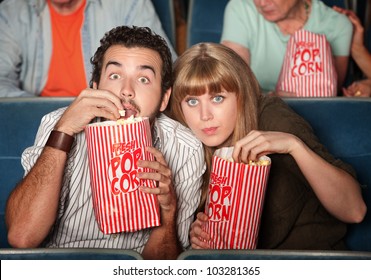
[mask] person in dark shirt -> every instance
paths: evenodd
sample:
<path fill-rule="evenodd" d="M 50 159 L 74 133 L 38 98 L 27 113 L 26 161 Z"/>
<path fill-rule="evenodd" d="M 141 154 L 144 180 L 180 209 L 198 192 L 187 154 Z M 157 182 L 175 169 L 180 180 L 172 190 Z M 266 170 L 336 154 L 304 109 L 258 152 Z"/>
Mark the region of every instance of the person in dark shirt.
<path fill-rule="evenodd" d="M 263 210 L 258 244 L 258 248 L 301 249 L 345 249 L 344 237 L 346 233 L 346 223 L 357 223 L 362 221 L 366 212 L 366 206 L 362 198 L 360 186 L 355 177 L 353 169 L 348 165 L 333 157 L 319 141 L 306 121 L 290 109 L 288 105 L 277 96 L 267 96 L 262 94 L 258 82 L 246 62 L 235 52 L 221 44 L 201 43 L 190 48 L 176 60 L 174 68 L 174 84 L 168 114 L 190 128 L 196 136 L 203 142 L 208 169 L 204 176 L 203 197 L 201 208 L 204 206 L 210 174 L 211 158 L 216 149 L 233 146 L 233 161 L 247 163 L 251 160 L 256 160 L 264 155 L 269 155 L 272 161 Z M 190 232 L 192 247 L 196 249 L 209 248 L 210 235 L 202 230 L 203 223 L 207 222 L 207 216 L 200 210 Z"/>

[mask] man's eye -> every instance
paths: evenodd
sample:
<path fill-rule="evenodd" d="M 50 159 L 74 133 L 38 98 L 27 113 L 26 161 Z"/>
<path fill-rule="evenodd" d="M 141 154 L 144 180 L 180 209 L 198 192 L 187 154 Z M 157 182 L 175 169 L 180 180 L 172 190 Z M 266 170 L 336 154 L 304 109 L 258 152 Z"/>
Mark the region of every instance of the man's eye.
<path fill-rule="evenodd" d="M 138 79 L 140 83 L 146 84 L 149 83 L 149 79 L 145 77 L 141 77 Z"/>
<path fill-rule="evenodd" d="M 112 80 L 115 80 L 120 79 L 120 75 L 115 73 L 110 75 L 109 74 L 109 78 Z"/>
<path fill-rule="evenodd" d="M 217 103 L 221 103 L 224 99 L 224 97 L 222 96 L 214 96 L 213 99 L 214 102 Z"/>
<path fill-rule="evenodd" d="M 188 105 L 192 107 L 197 105 L 198 104 L 198 100 L 194 99 L 187 99 L 186 102 Z"/>

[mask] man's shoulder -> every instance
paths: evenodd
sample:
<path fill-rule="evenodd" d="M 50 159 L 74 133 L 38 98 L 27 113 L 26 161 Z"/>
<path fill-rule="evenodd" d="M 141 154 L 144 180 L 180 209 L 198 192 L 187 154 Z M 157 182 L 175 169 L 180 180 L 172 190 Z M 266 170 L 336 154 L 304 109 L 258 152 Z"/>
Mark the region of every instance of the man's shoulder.
<path fill-rule="evenodd" d="M 42 120 L 41 122 L 48 125 L 52 125 L 56 123 L 60 118 L 64 112 L 67 108 L 68 107 L 62 107 L 60 108 L 59 108 L 50 112 L 43 116 Z"/>
<path fill-rule="evenodd" d="M 194 135 L 191 130 L 175 120 L 170 118 L 164 114 L 160 114 L 157 120 L 158 127 L 161 131 L 164 137 L 164 141 L 170 140 L 180 145 L 188 147 L 192 149 L 198 149 L 202 148 L 202 144 Z"/>
<path fill-rule="evenodd" d="M 0 10 L 2 14 L 14 14 L 12 13 L 20 14 L 26 12 L 30 12 L 32 6 L 30 2 L 34 2 L 36 1 L 20 0 L 5 0 L 0 3 Z"/>

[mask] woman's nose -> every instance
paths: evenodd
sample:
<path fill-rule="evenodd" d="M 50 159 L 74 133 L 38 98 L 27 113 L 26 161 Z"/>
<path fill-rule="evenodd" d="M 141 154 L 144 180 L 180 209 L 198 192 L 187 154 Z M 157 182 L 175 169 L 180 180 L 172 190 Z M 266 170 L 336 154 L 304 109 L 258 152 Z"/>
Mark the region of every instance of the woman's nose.
<path fill-rule="evenodd" d="M 212 113 L 208 107 L 209 106 L 203 105 L 201 107 L 201 120 L 206 121 L 207 121 L 213 118 L 213 117 Z"/>

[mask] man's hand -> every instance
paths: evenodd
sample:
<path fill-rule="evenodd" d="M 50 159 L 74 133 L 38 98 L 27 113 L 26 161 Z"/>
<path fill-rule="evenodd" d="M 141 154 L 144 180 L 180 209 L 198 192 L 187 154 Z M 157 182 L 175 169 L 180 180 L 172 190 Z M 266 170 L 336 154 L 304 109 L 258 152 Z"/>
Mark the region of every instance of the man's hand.
<path fill-rule="evenodd" d="M 139 160 L 137 164 L 139 167 L 152 169 L 155 172 L 142 172 L 137 174 L 138 178 L 143 179 L 148 179 L 157 181 L 158 188 L 139 187 L 143 192 L 157 195 L 158 201 L 162 212 L 170 211 L 175 213 L 176 209 L 176 195 L 173 186 L 171 175 L 171 171 L 166 162 L 161 152 L 156 149 L 152 147 L 147 147 L 146 150 L 154 155 L 156 161 L 149 161 Z"/>
<path fill-rule="evenodd" d="M 108 91 L 88 88 L 82 91 L 78 97 L 76 98 L 66 110 L 54 128 L 57 130 L 66 133 L 72 136 L 84 130 L 85 126 L 91 122 L 95 117 L 101 117 L 112 120 L 116 120 L 120 117 L 119 110 L 123 109 L 120 99 L 114 94 Z"/>

